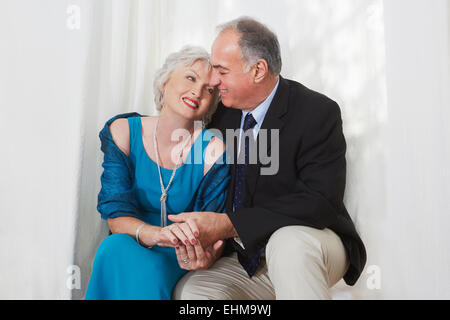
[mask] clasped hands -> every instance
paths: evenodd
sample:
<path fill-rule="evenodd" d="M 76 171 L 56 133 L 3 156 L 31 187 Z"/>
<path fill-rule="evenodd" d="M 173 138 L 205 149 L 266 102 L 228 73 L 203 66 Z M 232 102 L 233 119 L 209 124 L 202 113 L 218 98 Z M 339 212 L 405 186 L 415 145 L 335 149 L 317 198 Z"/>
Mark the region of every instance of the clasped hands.
<path fill-rule="evenodd" d="M 219 226 L 217 219 L 217 213 L 209 212 L 192 212 L 190 213 L 183 213 L 176 215 L 169 215 L 168 219 L 175 223 L 161 229 L 155 240 L 158 246 L 175 248 L 178 262 L 181 268 L 187 270 L 197 270 L 208 269 L 220 256 L 224 248 L 225 242 L 216 236 L 221 233 L 216 231 Z"/>

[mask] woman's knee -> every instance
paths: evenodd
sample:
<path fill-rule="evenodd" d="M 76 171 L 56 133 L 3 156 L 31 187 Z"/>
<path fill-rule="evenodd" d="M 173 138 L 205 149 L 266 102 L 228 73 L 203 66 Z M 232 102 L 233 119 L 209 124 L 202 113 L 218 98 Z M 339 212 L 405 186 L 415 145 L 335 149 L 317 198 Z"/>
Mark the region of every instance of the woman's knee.
<path fill-rule="evenodd" d="M 96 256 L 100 256 L 107 255 L 111 253 L 117 254 L 121 249 L 126 247 L 134 242 L 134 239 L 130 236 L 125 234 L 117 233 L 109 236 L 104 239 L 101 243 L 97 250 L 97 252 Z"/>

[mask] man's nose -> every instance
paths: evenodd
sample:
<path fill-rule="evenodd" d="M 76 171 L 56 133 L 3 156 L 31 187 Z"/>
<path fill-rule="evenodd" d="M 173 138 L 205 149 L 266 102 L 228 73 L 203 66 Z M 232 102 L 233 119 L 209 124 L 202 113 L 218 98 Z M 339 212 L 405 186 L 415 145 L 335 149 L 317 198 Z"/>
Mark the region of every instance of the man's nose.
<path fill-rule="evenodd" d="M 218 72 L 214 71 L 211 74 L 210 81 L 209 85 L 213 87 L 217 87 L 221 82 L 219 76 L 218 77 Z"/>

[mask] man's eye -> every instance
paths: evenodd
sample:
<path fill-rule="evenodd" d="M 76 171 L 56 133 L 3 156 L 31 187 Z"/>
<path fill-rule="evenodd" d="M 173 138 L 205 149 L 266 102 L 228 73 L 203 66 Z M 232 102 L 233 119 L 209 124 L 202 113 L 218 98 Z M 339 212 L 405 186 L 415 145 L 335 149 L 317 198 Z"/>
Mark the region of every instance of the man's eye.
<path fill-rule="evenodd" d="M 225 75 L 227 73 L 223 72 L 219 72 L 220 75 Z"/>
<path fill-rule="evenodd" d="M 187 79 L 191 81 L 195 82 L 195 78 L 192 76 L 188 76 Z"/>

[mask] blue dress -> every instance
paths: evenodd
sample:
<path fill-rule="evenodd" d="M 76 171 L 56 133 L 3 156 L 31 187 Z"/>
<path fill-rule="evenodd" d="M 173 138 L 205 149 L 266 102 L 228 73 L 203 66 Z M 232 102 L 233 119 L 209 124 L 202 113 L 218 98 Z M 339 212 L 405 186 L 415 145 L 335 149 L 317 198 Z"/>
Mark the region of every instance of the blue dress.
<path fill-rule="evenodd" d="M 99 194 L 98 209 L 104 219 L 126 216 L 136 217 L 152 225 L 160 226 L 160 199 L 161 191 L 157 164 L 147 156 L 142 139 L 141 116 L 136 114 L 126 114 L 117 116 L 106 123 L 100 135 L 104 156 L 102 180 L 102 188 Z M 150 250 L 138 244 L 133 237 L 125 234 L 112 234 L 103 240 L 98 249 L 94 260 L 92 272 L 85 298 L 91 300 L 127 299 L 166 300 L 171 299 L 171 293 L 178 280 L 187 272 L 179 267 L 174 248 L 155 246 Z M 222 155 L 204 177 L 203 172 L 203 163 L 206 146 L 214 135 L 211 131 L 204 129 L 196 139 L 185 161 L 177 170 L 168 194 L 166 205 L 168 215 L 194 211 L 206 211 L 223 212 L 229 179 L 229 167 Z M 120 117 L 128 118 L 130 130 L 130 154 L 127 158 L 112 142 L 108 125 Z M 165 187 L 169 182 L 172 171 L 161 167 L 161 174 Z"/>

